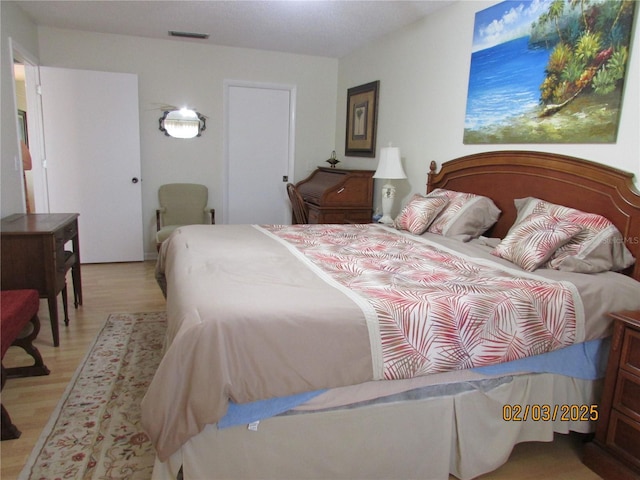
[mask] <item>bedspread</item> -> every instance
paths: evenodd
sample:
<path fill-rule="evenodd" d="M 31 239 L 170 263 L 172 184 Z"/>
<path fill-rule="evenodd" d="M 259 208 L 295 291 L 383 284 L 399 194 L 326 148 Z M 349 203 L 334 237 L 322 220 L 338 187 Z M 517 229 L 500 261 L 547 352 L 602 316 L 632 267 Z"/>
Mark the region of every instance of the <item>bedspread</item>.
<path fill-rule="evenodd" d="M 224 415 L 229 399 L 241 403 L 313 390 L 363 383 L 370 380 L 407 378 L 430 373 L 488 365 L 557 349 L 583 340 L 582 302 L 570 282 L 558 282 L 499 266 L 494 262 L 466 257 L 423 239 L 373 225 L 236 226 L 232 225 L 182 227 L 163 246 L 157 268 L 167 277 L 168 340 L 166 353 L 143 402 L 142 423 L 156 447 L 160 460 L 164 460 L 189 438 Z"/>
<path fill-rule="evenodd" d="M 432 244 L 425 239 L 378 228 L 333 225 L 318 229 L 301 228 L 297 226 L 265 226 L 266 230 L 289 243 L 340 283 L 364 296 L 377 312 L 380 338 L 372 339 L 372 350 L 382 349 L 382 366 L 374 366 L 375 371 L 383 369 L 382 377 L 387 380 L 409 378 L 424 374 L 496 364 L 550 351 L 576 343 L 577 326 L 575 306 L 579 301 L 576 290 L 565 282 L 550 282 L 539 278 L 518 276 L 492 265 L 484 265 Z"/>

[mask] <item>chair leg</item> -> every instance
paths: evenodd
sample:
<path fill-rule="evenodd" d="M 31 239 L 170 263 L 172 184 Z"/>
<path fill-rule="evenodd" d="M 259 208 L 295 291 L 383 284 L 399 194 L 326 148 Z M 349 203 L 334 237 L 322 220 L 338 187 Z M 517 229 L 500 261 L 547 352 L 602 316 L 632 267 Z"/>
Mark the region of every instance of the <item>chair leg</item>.
<path fill-rule="evenodd" d="M 8 412 L 3 405 L 0 405 L 1 411 L 1 429 L 0 438 L 2 441 L 6 440 L 15 439 L 20 437 L 21 433 L 18 429 L 12 422 Z M 7 377 L 4 367 L 1 367 L 1 385 L 0 389 L 3 387 Z"/>
<path fill-rule="evenodd" d="M 46 366 L 39 351 L 32 343 L 37 336 L 40 330 L 40 322 L 37 314 L 31 318 L 32 331 L 27 335 L 13 341 L 12 345 L 20 347 L 34 359 L 34 364 L 29 366 L 2 368 L 3 378 L 11 378 L 31 376 L 40 376 L 49 375 L 50 371 Z"/>
<path fill-rule="evenodd" d="M 15 439 L 19 438 L 21 434 L 20 430 L 13 424 L 9 415 L 7 411 L 3 405 L 0 405 L 1 409 L 1 441 Z"/>

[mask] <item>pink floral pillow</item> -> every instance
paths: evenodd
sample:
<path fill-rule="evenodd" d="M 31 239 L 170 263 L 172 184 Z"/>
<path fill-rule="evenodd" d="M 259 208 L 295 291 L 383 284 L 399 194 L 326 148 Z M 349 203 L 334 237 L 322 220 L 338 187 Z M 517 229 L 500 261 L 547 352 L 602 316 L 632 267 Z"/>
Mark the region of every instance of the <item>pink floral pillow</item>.
<path fill-rule="evenodd" d="M 464 235 L 475 238 L 481 235 L 496 222 L 501 212 L 490 198 L 483 196 L 444 189 L 435 189 L 426 196 L 445 196 L 450 200 L 447 206 L 428 228 L 428 232 L 450 237 Z"/>
<path fill-rule="evenodd" d="M 515 201 L 519 219 L 535 213 L 552 215 L 565 221 L 581 225 L 583 230 L 555 252 L 549 260 L 548 267 L 555 269 L 583 273 L 595 273 L 608 270 L 617 271 L 625 269 L 634 263 L 635 259 L 625 245 L 621 234 L 609 220 L 602 216 L 555 204 L 531 197 L 520 199 Z"/>
<path fill-rule="evenodd" d="M 568 242 L 583 231 L 583 226 L 562 220 L 550 215 L 540 214 L 531 214 L 515 226 L 501 242 L 491 253 L 496 256 L 506 259 L 528 271 L 533 271 L 545 263 L 554 253 L 560 247 Z"/>
<path fill-rule="evenodd" d="M 425 232 L 431 223 L 447 204 L 449 200 L 445 197 L 425 197 L 416 193 L 409 202 L 405 206 L 395 220 L 395 228 L 402 230 L 406 230 L 414 234 L 419 235 Z"/>

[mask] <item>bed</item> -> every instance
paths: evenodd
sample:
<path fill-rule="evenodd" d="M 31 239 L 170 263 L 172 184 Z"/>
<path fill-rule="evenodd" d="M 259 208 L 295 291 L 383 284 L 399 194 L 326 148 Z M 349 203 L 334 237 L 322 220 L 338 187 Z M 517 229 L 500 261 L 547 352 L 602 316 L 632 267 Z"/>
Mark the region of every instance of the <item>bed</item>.
<path fill-rule="evenodd" d="M 640 308 L 640 240 L 640 196 L 629 173 L 577 158 L 540 152 L 504 151 L 470 155 L 444 163 L 438 173 L 432 161 L 426 192 L 409 200 L 396 220 L 399 229 L 378 225 L 196 226 L 180 228 L 162 247 L 157 268 L 158 280 L 166 296 L 168 323 L 166 353 L 143 402 L 143 424 L 158 451 L 153 479 L 250 478 L 450 478 L 470 479 L 501 466 L 519 441 L 551 441 L 554 433 L 593 432 L 609 330 L 607 312 Z M 597 231 L 582 224 L 584 217 L 608 222 Z M 531 250 L 528 242 L 542 231 L 549 234 Z M 582 247 L 588 232 L 589 253 Z"/>

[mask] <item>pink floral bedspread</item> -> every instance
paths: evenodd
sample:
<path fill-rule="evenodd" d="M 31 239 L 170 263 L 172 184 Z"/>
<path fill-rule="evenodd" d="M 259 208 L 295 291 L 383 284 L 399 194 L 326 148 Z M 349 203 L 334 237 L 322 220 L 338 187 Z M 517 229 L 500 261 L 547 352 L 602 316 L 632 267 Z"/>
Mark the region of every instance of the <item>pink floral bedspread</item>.
<path fill-rule="evenodd" d="M 338 282 L 366 298 L 378 315 L 382 359 L 383 379 L 398 379 L 456 369 L 463 369 L 504 362 L 546 352 L 576 343 L 576 291 L 564 282 L 552 282 L 530 275 L 519 276 L 499 267 L 451 253 L 434 245 L 371 225 L 363 225 L 358 230 L 352 225 L 329 225 L 312 227 L 296 225 L 292 226 L 262 226 L 271 234 L 285 241 Z"/>

